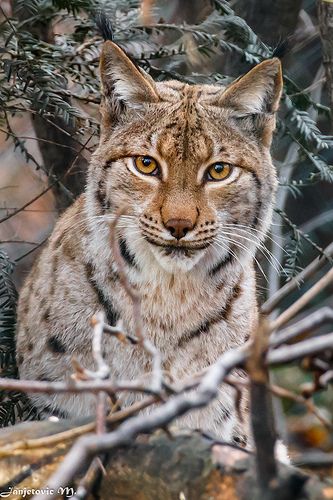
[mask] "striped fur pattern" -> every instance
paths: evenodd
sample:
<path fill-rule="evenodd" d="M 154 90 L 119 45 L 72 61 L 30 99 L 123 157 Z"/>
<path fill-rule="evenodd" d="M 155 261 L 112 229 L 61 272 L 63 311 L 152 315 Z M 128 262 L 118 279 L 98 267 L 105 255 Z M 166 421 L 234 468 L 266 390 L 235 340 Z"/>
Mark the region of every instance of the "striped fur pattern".
<path fill-rule="evenodd" d="M 256 326 L 257 310 L 254 259 L 257 248 L 261 246 L 270 225 L 276 178 L 269 151 L 281 89 L 280 61 L 274 59 L 263 62 L 229 87 L 184 84 L 176 81 L 155 82 L 132 62 L 112 41 L 104 43 L 101 61 L 101 78 L 104 98 L 101 107 L 102 128 L 100 144 L 92 159 L 86 190 L 59 220 L 46 246 L 30 273 L 20 294 L 17 335 L 17 359 L 21 378 L 53 381 L 68 379 L 72 371 L 71 359 L 75 357 L 85 367 L 94 368 L 91 350 L 92 332 L 89 319 L 98 311 L 104 311 L 109 323 L 114 325 L 121 320 L 125 330 L 132 334 L 134 327 L 132 305 L 119 283 L 118 271 L 110 246 L 110 223 L 119 209 L 126 207 L 126 214 L 121 217 L 118 228 L 120 247 L 130 282 L 142 298 L 142 315 L 145 333 L 162 353 L 164 372 L 171 382 L 203 370 L 228 349 L 243 344 Z M 222 384 L 218 399 L 209 406 L 180 419 L 179 424 L 212 432 L 221 438 L 245 445 L 248 438 L 248 410 L 245 396 L 242 405 L 243 423 L 234 409 L 234 389 Z M 103 341 L 104 355 L 110 366 L 113 379 L 143 379 L 151 373 L 151 360 L 139 348 L 123 344 L 106 335 Z M 63 416 L 89 415 L 94 412 L 95 398 L 90 395 L 39 395 L 31 396 L 34 404 L 45 412 Z M 220 160 L 234 166 L 232 175 L 224 181 L 207 182 L 205 176 L 208 166 Z M 133 158 L 139 155 L 148 155 L 156 160 L 161 168 L 159 176 L 142 174 L 134 168 Z M 167 226 L 168 220 L 189 220 L 190 228 L 180 240 L 176 239 Z M 126 394 L 122 404 L 130 404 L 134 397 Z"/>

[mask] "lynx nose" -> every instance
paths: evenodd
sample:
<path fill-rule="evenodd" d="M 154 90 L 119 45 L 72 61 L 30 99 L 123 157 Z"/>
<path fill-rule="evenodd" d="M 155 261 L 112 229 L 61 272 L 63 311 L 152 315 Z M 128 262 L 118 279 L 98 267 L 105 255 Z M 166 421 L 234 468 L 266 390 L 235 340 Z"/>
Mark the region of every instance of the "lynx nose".
<path fill-rule="evenodd" d="M 194 226 L 190 219 L 169 219 L 166 223 L 165 225 L 167 229 L 168 229 L 172 236 L 179 240 L 185 236 L 189 230 L 193 229 Z"/>

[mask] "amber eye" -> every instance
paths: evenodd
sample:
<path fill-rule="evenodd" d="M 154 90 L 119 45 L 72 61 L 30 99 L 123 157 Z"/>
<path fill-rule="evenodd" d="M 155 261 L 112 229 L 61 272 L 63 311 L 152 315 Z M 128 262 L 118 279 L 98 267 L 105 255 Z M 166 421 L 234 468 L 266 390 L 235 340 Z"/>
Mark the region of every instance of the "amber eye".
<path fill-rule="evenodd" d="M 207 180 L 212 181 L 220 181 L 226 179 L 231 173 L 233 168 L 232 165 L 225 163 L 221 162 L 217 162 L 213 164 L 212 164 L 207 171 Z"/>
<path fill-rule="evenodd" d="M 138 171 L 144 174 L 149 175 L 155 175 L 159 172 L 158 164 L 156 160 L 149 156 L 138 156 L 134 158 L 134 160 L 135 166 Z"/>

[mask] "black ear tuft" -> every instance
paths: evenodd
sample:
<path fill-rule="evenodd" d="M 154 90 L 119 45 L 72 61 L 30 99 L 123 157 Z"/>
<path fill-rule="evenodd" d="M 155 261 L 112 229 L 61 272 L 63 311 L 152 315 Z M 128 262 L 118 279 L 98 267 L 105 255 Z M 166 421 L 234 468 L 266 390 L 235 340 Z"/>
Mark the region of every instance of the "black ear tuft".
<path fill-rule="evenodd" d="M 279 41 L 273 52 L 272 57 L 276 57 L 280 59 L 280 60 L 286 55 L 290 52 L 291 46 L 293 41 L 292 36 L 288 36 L 288 37 L 284 39 Z"/>
<path fill-rule="evenodd" d="M 97 28 L 104 40 L 104 41 L 109 40 L 113 41 L 113 30 L 111 21 L 103 10 L 99 10 L 95 15 L 94 17 Z"/>

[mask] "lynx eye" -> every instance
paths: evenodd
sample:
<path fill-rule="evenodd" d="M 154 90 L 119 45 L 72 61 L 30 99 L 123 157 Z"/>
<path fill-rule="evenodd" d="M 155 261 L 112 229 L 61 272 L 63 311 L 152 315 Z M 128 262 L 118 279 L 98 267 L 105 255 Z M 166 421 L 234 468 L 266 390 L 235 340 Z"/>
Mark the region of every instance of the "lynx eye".
<path fill-rule="evenodd" d="M 233 169 L 232 165 L 226 163 L 220 162 L 216 162 L 209 167 L 207 171 L 207 180 L 210 181 L 221 181 L 229 177 Z"/>
<path fill-rule="evenodd" d="M 134 158 L 134 160 L 135 168 L 141 173 L 148 175 L 155 175 L 158 173 L 159 169 L 158 164 L 156 160 L 149 156 L 138 156 Z"/>

